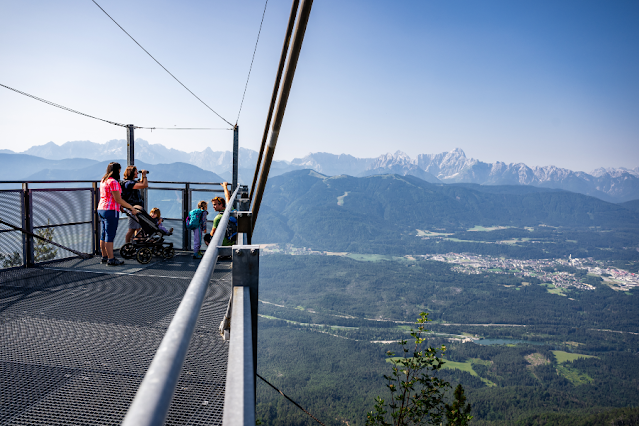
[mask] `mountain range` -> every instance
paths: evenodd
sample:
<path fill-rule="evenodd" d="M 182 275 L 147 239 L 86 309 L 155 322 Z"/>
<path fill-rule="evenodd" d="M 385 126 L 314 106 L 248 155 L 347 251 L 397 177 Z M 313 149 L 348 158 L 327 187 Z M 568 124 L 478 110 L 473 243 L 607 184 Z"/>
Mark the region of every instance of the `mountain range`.
<path fill-rule="evenodd" d="M 599 168 L 589 173 L 551 166 L 530 167 L 523 163 L 483 162 L 466 156 L 463 150 L 458 148 L 451 151 L 437 154 L 421 154 L 413 159 L 401 151 L 385 154 L 375 158 L 359 158 L 344 154 L 338 155 L 319 152 L 289 161 L 274 161 L 269 176 L 275 176 L 294 170 L 311 169 L 327 176 L 346 175 L 360 177 L 384 174 L 411 175 L 431 183 L 470 183 L 484 185 L 523 185 L 559 189 L 588 195 L 612 202 L 622 202 L 639 199 L 639 166 L 633 169 L 619 168 Z M 126 140 L 112 140 L 102 144 L 86 141 L 67 142 L 61 146 L 51 142 L 44 145 L 32 147 L 20 154 L 56 161 L 47 165 L 48 170 L 68 170 L 80 168 L 81 158 L 100 162 L 110 158 L 126 158 Z M 231 151 L 213 151 L 209 147 L 199 152 L 187 152 L 165 147 L 160 144 L 151 144 L 142 139 L 136 139 L 136 159 L 151 165 L 169 164 L 178 162 L 193 165 L 205 171 L 214 172 L 224 180 L 231 180 L 232 156 Z M 251 184 L 258 153 L 249 149 L 240 148 L 239 159 L 240 182 Z M 0 172 L 0 179 L 34 179 L 34 175 L 42 170 L 34 170 L 35 166 L 43 163 L 39 160 L 34 160 L 33 167 L 26 168 L 33 173 L 19 173 L 10 178 L 5 170 Z M 5 149 L 0 155 L 0 164 L 4 166 L 11 151 Z M 159 180 L 175 180 L 174 177 L 165 176 Z M 86 167 L 92 165 L 87 160 Z M 15 164 L 8 167 L 15 169 Z"/>
<path fill-rule="evenodd" d="M 420 253 L 424 244 L 430 244 L 429 250 L 434 250 L 433 244 L 443 245 L 433 239 L 425 243 L 415 237 L 419 230 L 429 230 L 446 235 L 462 232 L 475 226 L 518 228 L 512 235 L 527 241 L 545 233 L 553 233 L 555 228 L 576 229 L 581 244 L 585 246 L 587 241 L 603 238 L 597 243 L 610 248 L 613 240 L 621 239 L 621 245 L 629 249 L 622 254 L 636 258 L 636 238 L 639 213 L 634 203 L 619 204 L 606 202 L 597 198 L 556 189 L 517 185 L 440 184 L 427 182 L 414 176 L 384 175 L 357 177 L 342 175 L 329 177 L 308 169 L 286 173 L 269 179 L 260 210 L 254 237 L 255 241 L 285 243 L 334 251 L 385 253 L 390 250 Z M 543 249 L 555 250 L 569 238 L 564 233 L 557 241 Z M 502 250 L 514 250 L 517 246 L 501 245 Z M 484 245 L 481 249 L 496 249 Z M 568 250 L 576 250 L 577 246 L 570 246 Z"/>

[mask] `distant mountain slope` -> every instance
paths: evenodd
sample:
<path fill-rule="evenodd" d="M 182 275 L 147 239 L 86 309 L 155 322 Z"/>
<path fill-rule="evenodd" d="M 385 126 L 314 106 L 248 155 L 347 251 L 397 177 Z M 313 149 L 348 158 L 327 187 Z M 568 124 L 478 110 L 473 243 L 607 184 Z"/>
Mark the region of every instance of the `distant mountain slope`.
<path fill-rule="evenodd" d="M 620 203 L 620 205 L 627 209 L 637 211 L 639 212 L 639 198 L 638 200 L 634 200 L 625 202 L 624 203 Z"/>
<path fill-rule="evenodd" d="M 204 170 L 190 164 L 183 163 L 161 164 L 151 165 L 138 160 L 135 165 L 140 169 L 150 169 L 149 180 L 164 181 L 195 182 L 221 182 L 225 180 L 218 175 L 212 172 Z M 107 166 L 111 161 L 103 161 L 101 162 L 96 162 L 90 166 L 78 169 L 67 170 L 51 169 L 45 169 L 27 177 L 28 180 L 100 180 L 104 174 Z M 126 160 L 112 160 L 119 162 L 122 166 L 126 165 Z"/>
<path fill-rule="evenodd" d="M 632 169 L 609 169 L 600 168 L 590 173 L 570 170 L 553 166 L 530 167 L 523 163 L 505 163 L 501 162 L 487 163 L 467 157 L 462 149 L 457 148 L 451 151 L 437 154 L 421 154 L 414 160 L 401 151 L 382 155 L 376 158 L 358 158 L 345 154 L 337 155 L 320 152 L 290 161 L 274 161 L 269 175 L 274 176 L 295 170 L 311 169 L 328 176 L 342 175 L 365 176 L 389 174 L 412 175 L 432 183 L 472 183 L 484 185 L 524 185 L 560 189 L 597 197 L 606 201 L 622 202 L 639 198 L 639 167 Z M 149 164 L 187 163 L 229 178 L 232 167 L 232 156 L 230 151 L 213 151 L 209 147 L 200 152 L 185 152 L 136 139 L 136 159 Z M 125 158 L 125 140 L 113 140 L 103 144 L 84 141 L 69 142 L 59 146 L 51 142 L 47 144 L 30 148 L 23 153 L 51 159 L 82 157 L 99 161 L 111 158 Z M 257 161 L 257 152 L 240 147 L 239 164 L 244 183 L 250 184 L 253 170 Z"/>
<path fill-rule="evenodd" d="M 270 178 L 262 203 L 270 209 L 261 210 L 254 242 L 291 242 L 290 235 L 294 244 L 315 247 L 329 247 L 333 250 L 358 251 L 359 245 L 396 243 L 408 235 L 415 235 L 416 229 L 441 230 L 456 230 L 482 226 L 506 225 L 519 227 L 540 225 L 578 227 L 586 229 L 593 226 L 611 229 L 631 227 L 636 228 L 639 223 L 639 213 L 592 197 L 558 190 L 520 186 L 490 187 L 490 191 L 480 191 L 464 185 L 431 184 L 413 176 L 390 175 L 363 177 L 338 176 L 327 177 L 310 170 L 302 170 Z"/>
<path fill-rule="evenodd" d="M 192 164 L 202 169 L 212 171 L 219 174 L 232 170 L 232 153 L 228 151 L 213 151 L 210 147 L 206 147 L 203 151 L 187 152 L 165 147 L 160 144 L 152 144 L 142 139 L 135 139 L 135 158 L 148 164 L 167 164 L 178 162 Z M 88 141 L 78 141 L 68 142 L 60 145 L 50 142 L 44 145 L 31 147 L 23 153 L 26 154 L 51 159 L 59 159 L 81 157 L 101 161 L 116 158 L 126 158 L 126 140 L 112 140 L 102 144 L 95 143 Z M 257 152 L 240 147 L 239 159 L 241 168 L 247 168 L 254 169 L 257 159 Z M 297 167 L 291 168 L 287 162 L 275 161 L 273 166 L 274 172 L 280 169 L 284 172 L 299 168 Z"/>
<path fill-rule="evenodd" d="M 56 169 L 61 171 L 65 171 L 89 167 L 99 162 L 84 158 L 73 158 L 58 160 L 51 160 L 30 155 L 0 153 L 0 180 L 19 180 L 26 179 L 39 172 L 46 169 Z"/>

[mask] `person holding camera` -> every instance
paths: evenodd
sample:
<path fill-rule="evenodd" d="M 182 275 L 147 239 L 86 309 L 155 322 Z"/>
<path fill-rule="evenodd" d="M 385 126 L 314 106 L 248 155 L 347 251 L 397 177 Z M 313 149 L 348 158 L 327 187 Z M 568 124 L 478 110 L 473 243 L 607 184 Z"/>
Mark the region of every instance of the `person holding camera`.
<path fill-rule="evenodd" d="M 144 203 L 142 195 L 140 190 L 148 187 L 147 176 L 148 170 L 141 170 L 142 177 L 138 182 L 138 171 L 136 167 L 130 164 L 125 170 L 123 175 L 124 179 L 121 184 L 122 190 L 122 198 L 128 203 L 133 206 L 139 206 L 143 208 Z M 131 217 L 129 217 L 129 228 L 125 237 L 125 242 L 130 243 L 133 237 L 141 227 L 137 221 Z"/>

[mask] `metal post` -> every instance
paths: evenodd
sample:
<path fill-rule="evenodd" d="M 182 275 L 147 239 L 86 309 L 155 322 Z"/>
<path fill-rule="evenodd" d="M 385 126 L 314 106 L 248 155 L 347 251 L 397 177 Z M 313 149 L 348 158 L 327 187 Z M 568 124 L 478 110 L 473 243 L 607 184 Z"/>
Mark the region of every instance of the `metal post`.
<path fill-rule="evenodd" d="M 302 0 L 299 19 L 296 25 L 295 32 L 293 38 L 291 52 L 283 79 L 283 83 L 275 113 L 275 117 L 272 128 L 270 140 L 266 149 L 264 161 L 255 193 L 252 210 L 253 216 L 253 228 L 254 228 L 269 172 L 282 123 L 287 103 L 302 45 L 306 28 L 310 14 L 313 0 Z"/>
<path fill-rule="evenodd" d="M 257 357 L 257 322 L 259 271 L 259 246 L 237 245 L 232 247 L 233 253 L 232 267 L 233 299 L 231 327 L 225 398 L 223 425 L 252 425 L 255 421 L 255 396 Z"/>
<path fill-rule="evenodd" d="M 100 253 L 100 236 L 101 238 L 100 229 L 100 219 L 97 212 L 97 207 L 99 203 L 100 195 L 99 191 L 98 182 L 92 182 L 92 214 L 93 236 L 93 242 L 94 254 Z"/>
<path fill-rule="evenodd" d="M 241 185 L 238 195 L 238 211 L 236 216 L 238 221 L 238 237 L 242 236 L 245 240 L 247 244 L 251 245 L 252 229 L 253 225 L 252 214 L 250 211 L 250 201 L 248 191 L 248 187 L 245 185 Z M 237 244 L 239 245 L 246 244 L 241 242 L 239 238 Z"/>
<path fill-rule="evenodd" d="M 285 64 L 292 32 L 294 27 L 296 17 L 299 4 L 299 0 L 293 0 L 293 2 L 289 17 L 286 34 L 282 50 L 281 55 L 270 104 L 259 153 L 250 192 L 250 200 L 253 199 L 254 192 L 259 173 L 263 155 L 274 109 L 280 85 L 282 74 Z"/>
<path fill-rule="evenodd" d="M 23 191 L 23 197 L 22 199 L 23 207 L 22 228 L 33 234 L 32 200 L 32 195 L 28 187 L 28 183 L 22 183 Z M 34 246 L 33 237 L 24 233 L 22 234 L 23 240 L 23 266 L 27 268 L 34 266 Z"/>
<path fill-rule="evenodd" d="M 127 128 L 127 166 L 134 165 L 134 130 L 135 126 L 131 124 L 130 124 L 126 126 Z"/>
<path fill-rule="evenodd" d="M 255 401 L 255 371 L 252 354 L 253 350 L 251 331 L 250 298 L 250 291 L 248 287 L 233 287 L 232 300 L 233 331 L 230 338 L 228 357 L 226 383 L 224 393 L 224 404 L 222 426 L 252 426 L 256 424 Z"/>
<path fill-rule="evenodd" d="M 248 211 L 250 208 L 250 201 L 248 191 L 248 186 L 246 185 L 241 185 L 238 194 L 238 210 L 243 211 Z"/>
<path fill-rule="evenodd" d="M 256 373 L 257 361 L 257 342 L 258 336 L 257 332 L 258 310 L 259 272 L 259 245 L 252 245 L 248 246 L 237 246 L 233 247 L 233 259 L 232 263 L 233 267 L 232 273 L 233 287 L 241 286 L 249 288 L 250 298 L 250 309 L 252 340 L 253 364 L 254 374 Z"/>
<path fill-rule="evenodd" d="M 189 229 L 186 228 L 186 219 L 189 215 L 191 203 L 191 194 L 190 183 L 185 183 L 185 189 L 183 193 L 182 221 L 183 233 L 183 250 L 191 250 L 190 241 L 191 234 Z"/>
<path fill-rule="evenodd" d="M 143 208 L 147 211 L 149 211 L 148 200 L 148 188 L 144 188 L 143 190 L 142 188 L 143 206 Z"/>
<path fill-rule="evenodd" d="M 235 191 L 237 187 L 238 183 L 238 175 L 239 159 L 238 161 L 239 153 L 239 128 L 236 123 L 233 130 L 233 162 L 232 181 L 232 185 L 231 192 Z"/>

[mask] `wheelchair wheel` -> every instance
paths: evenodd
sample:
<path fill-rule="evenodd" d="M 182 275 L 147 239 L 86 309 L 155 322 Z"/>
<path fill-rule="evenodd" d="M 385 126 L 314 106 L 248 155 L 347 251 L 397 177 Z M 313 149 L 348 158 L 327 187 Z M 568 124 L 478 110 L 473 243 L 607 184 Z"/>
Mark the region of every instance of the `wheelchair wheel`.
<path fill-rule="evenodd" d="M 132 259 L 134 258 L 136 254 L 136 250 L 133 245 L 132 243 L 127 243 L 121 247 L 120 250 L 120 255 L 125 259 Z"/>
<path fill-rule="evenodd" d="M 165 247 L 162 254 L 165 259 L 169 259 L 174 257 L 175 253 L 175 249 L 172 247 Z"/>
<path fill-rule="evenodd" d="M 153 254 L 150 248 L 147 247 L 139 249 L 136 256 L 138 262 L 142 264 L 147 264 L 151 262 L 153 255 Z"/>

